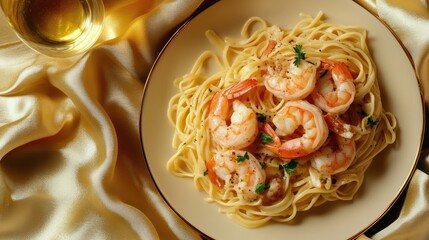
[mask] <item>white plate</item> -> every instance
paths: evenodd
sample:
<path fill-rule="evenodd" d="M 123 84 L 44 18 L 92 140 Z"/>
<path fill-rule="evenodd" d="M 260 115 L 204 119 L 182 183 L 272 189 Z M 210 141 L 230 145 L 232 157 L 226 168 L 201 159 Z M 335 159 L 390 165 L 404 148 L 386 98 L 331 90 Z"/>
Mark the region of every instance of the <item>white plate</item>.
<path fill-rule="evenodd" d="M 159 190 L 172 209 L 191 225 L 209 237 L 219 239 L 344 239 L 355 237 L 370 227 L 385 214 L 397 199 L 409 181 L 415 169 L 422 143 L 424 126 L 424 103 L 411 61 L 393 34 L 374 16 L 355 2 L 340 0 L 229 0 L 216 3 L 191 20 L 178 31 L 163 50 L 153 67 L 146 86 L 142 106 L 141 129 L 142 145 L 151 174 Z M 166 170 L 166 162 L 174 152 L 171 146 L 173 130 L 166 116 L 168 102 L 177 90 L 173 85 L 174 79 L 188 72 L 196 59 L 204 50 L 213 48 L 206 39 L 204 33 L 208 29 L 213 29 L 222 36 L 239 36 L 241 28 L 246 20 L 253 16 L 260 16 L 272 24 L 290 28 L 298 22 L 300 11 L 314 16 L 321 10 L 325 13 L 327 22 L 343 25 L 362 26 L 368 30 L 368 42 L 378 69 L 378 74 L 384 107 L 396 115 L 398 123 L 398 137 L 396 143 L 388 148 L 375 158 L 367 172 L 365 181 L 353 201 L 340 201 L 324 204 L 307 212 L 298 214 L 297 222 L 293 224 L 272 223 L 256 229 L 248 229 L 240 226 L 225 215 L 218 212 L 218 206 L 204 201 L 206 194 L 196 190 L 191 179 L 179 178 L 172 175 Z"/>

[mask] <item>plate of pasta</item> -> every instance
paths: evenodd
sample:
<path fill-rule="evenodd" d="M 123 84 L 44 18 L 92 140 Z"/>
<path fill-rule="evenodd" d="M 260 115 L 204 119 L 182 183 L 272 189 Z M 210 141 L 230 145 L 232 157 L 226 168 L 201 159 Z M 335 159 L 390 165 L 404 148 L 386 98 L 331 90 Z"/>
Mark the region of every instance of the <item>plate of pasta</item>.
<path fill-rule="evenodd" d="M 152 68 L 145 87 L 141 117 L 141 133 L 142 147 L 152 178 L 167 203 L 179 216 L 203 235 L 216 239 L 353 239 L 376 223 L 391 207 L 409 182 L 415 169 L 423 139 L 424 121 L 424 104 L 419 84 L 411 61 L 403 47 L 392 32 L 381 21 L 355 2 L 338 0 L 319 1 L 315 0 L 294 1 L 290 0 L 232 0 L 218 2 L 189 20 L 177 31 L 164 48 Z"/>

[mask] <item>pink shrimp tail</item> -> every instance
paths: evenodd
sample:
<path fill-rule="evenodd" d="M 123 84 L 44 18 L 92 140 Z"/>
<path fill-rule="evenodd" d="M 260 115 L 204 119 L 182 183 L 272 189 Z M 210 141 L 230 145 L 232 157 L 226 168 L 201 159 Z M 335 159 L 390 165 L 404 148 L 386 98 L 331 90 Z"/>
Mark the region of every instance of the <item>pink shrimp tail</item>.
<path fill-rule="evenodd" d="M 281 143 L 280 139 L 272 127 L 268 123 L 264 123 L 262 127 L 262 130 L 263 132 L 271 137 L 273 141 L 270 143 L 266 143 L 265 146 L 266 147 L 271 151 L 277 154 L 278 153 L 278 149 L 281 145 Z"/>
<path fill-rule="evenodd" d="M 272 137 L 273 141 L 274 142 L 265 144 L 265 147 L 269 149 L 271 151 L 276 154 L 280 157 L 284 159 L 289 159 L 296 158 L 304 156 L 305 156 L 309 153 L 302 147 L 301 141 L 298 140 L 300 139 L 294 139 L 281 143 L 280 139 L 274 130 L 269 124 L 265 123 L 262 128 L 263 132 Z"/>
<path fill-rule="evenodd" d="M 218 92 L 213 96 L 213 97 L 210 103 L 209 112 L 209 114 L 212 114 L 218 116 L 223 116 L 227 115 L 229 108 L 229 104 L 228 100 L 225 96 Z"/>
<path fill-rule="evenodd" d="M 210 160 L 205 162 L 205 163 L 207 170 L 207 174 L 211 182 L 218 187 L 221 187 L 222 185 L 222 184 L 216 174 L 214 168 L 216 164 L 214 158 L 213 160 L 213 156 Z"/>
<path fill-rule="evenodd" d="M 294 139 L 287 141 L 282 144 L 278 151 L 279 156 L 282 158 L 290 159 L 302 157 L 308 155 L 309 153 L 308 151 L 304 149 L 300 140 L 301 139 Z"/>
<path fill-rule="evenodd" d="M 349 81 L 353 79 L 353 78 L 348 68 L 345 63 L 339 62 L 332 68 L 332 74 L 333 76 L 337 76 L 341 82 Z"/>
<path fill-rule="evenodd" d="M 353 79 L 353 77 L 349 69 L 345 63 L 329 59 L 324 59 L 320 60 L 322 61 L 321 67 L 324 69 L 326 69 L 330 70 L 333 76 L 338 77 L 341 82 L 347 81 L 351 79 Z"/>
<path fill-rule="evenodd" d="M 324 115 L 325 122 L 326 122 L 329 129 L 333 132 L 343 137 L 347 138 L 351 138 L 354 134 L 351 128 L 351 125 L 347 123 L 344 119 L 340 118 L 340 116 L 329 113 Z"/>
<path fill-rule="evenodd" d="M 219 116 L 227 116 L 229 109 L 229 100 L 237 98 L 243 95 L 252 89 L 257 86 L 257 79 L 247 79 L 231 85 L 226 88 L 220 92 L 217 92 L 213 97 L 210 103 L 209 113 Z"/>
<path fill-rule="evenodd" d="M 266 57 L 273 51 L 277 44 L 277 41 L 273 40 L 270 40 L 267 47 L 263 53 L 262 52 L 262 57 Z"/>
<path fill-rule="evenodd" d="M 231 85 L 226 88 L 222 91 L 222 94 L 228 98 L 229 100 L 237 98 L 243 95 L 252 89 L 257 86 L 258 83 L 256 79 L 247 79 Z"/>

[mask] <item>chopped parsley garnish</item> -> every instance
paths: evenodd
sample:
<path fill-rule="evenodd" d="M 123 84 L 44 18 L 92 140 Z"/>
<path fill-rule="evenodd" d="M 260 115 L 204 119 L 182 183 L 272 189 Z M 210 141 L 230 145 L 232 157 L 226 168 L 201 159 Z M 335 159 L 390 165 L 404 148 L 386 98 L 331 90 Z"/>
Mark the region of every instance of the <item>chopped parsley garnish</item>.
<path fill-rule="evenodd" d="M 204 171 L 203 175 L 206 176 L 208 175 L 208 169 Z"/>
<path fill-rule="evenodd" d="M 272 137 L 267 134 L 266 134 L 263 132 L 262 131 L 259 137 L 261 140 L 263 145 L 264 144 L 265 144 L 273 142 L 273 141 Z"/>
<path fill-rule="evenodd" d="M 305 60 L 305 52 L 302 48 L 302 45 L 298 44 L 293 47 L 293 48 L 296 55 L 295 57 L 295 61 L 293 63 L 296 67 L 300 67 L 299 66 L 301 62 L 301 60 Z"/>
<path fill-rule="evenodd" d="M 249 159 L 249 157 L 248 152 L 244 152 L 246 153 L 242 156 L 237 156 L 236 161 L 238 162 L 242 162 Z"/>
<path fill-rule="evenodd" d="M 291 160 L 291 161 L 285 164 L 281 165 L 279 165 L 279 170 L 285 170 L 287 174 L 289 174 L 293 173 L 295 169 L 298 165 L 298 164 L 295 160 Z"/>
<path fill-rule="evenodd" d="M 367 122 L 368 125 L 372 128 L 376 126 L 379 122 L 379 119 L 373 119 L 372 117 L 368 117 Z"/>
<path fill-rule="evenodd" d="M 268 189 L 269 189 L 270 185 L 266 183 L 259 183 L 255 188 L 255 192 L 259 194 L 263 194 L 264 191 Z"/>
<path fill-rule="evenodd" d="M 258 122 L 264 123 L 265 122 L 267 117 L 266 114 L 262 113 L 263 114 L 258 114 L 257 118 Z"/>

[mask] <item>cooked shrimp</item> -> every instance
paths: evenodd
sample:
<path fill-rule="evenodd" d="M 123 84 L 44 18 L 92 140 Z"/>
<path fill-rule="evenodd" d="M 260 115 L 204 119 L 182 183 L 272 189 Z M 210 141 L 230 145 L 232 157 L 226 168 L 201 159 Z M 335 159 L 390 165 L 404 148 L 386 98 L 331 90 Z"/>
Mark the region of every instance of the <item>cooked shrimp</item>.
<path fill-rule="evenodd" d="M 356 91 L 355 86 L 353 82 L 353 78 L 348 68 L 344 63 L 332 60 L 327 59 L 323 59 L 321 65 L 328 73 L 321 77 L 317 82 L 313 92 L 312 93 L 312 97 L 316 105 L 326 112 L 331 113 L 336 113 L 340 114 L 345 112 L 353 102 Z"/>
<path fill-rule="evenodd" d="M 277 45 L 277 41 L 273 40 L 269 40 L 267 48 L 266 48 L 262 54 L 262 58 L 266 58 L 272 51 L 273 53 L 273 51 Z"/>
<path fill-rule="evenodd" d="M 336 115 L 328 113 L 324 117 L 329 129 L 330 130 L 335 133 L 345 138 L 352 138 L 354 134 L 351 125 L 349 124 L 338 115 Z"/>
<path fill-rule="evenodd" d="M 269 181 L 269 187 L 267 191 L 265 191 L 263 195 L 264 199 L 263 198 L 264 203 L 272 202 L 277 200 L 283 196 L 284 194 L 284 180 L 280 178 L 274 178 Z"/>
<path fill-rule="evenodd" d="M 326 174 L 332 175 L 341 172 L 345 170 L 350 166 L 354 159 L 356 154 L 356 148 L 354 139 L 349 139 L 342 137 L 339 135 L 334 135 L 334 140 L 316 152 L 311 160 L 311 165 L 321 173 Z"/>
<path fill-rule="evenodd" d="M 259 184 L 265 184 L 266 175 L 259 162 L 251 153 L 240 150 L 228 150 L 228 151 L 216 153 L 210 160 L 206 162 L 206 165 L 209 178 L 213 184 L 219 187 L 223 187 L 227 189 L 232 187 L 232 189 L 236 192 L 238 197 L 243 200 L 250 201 L 256 200 L 263 196 L 259 193 L 257 193 L 257 188 Z"/>
<path fill-rule="evenodd" d="M 265 145 L 269 150 L 275 153 L 280 157 L 286 159 L 290 159 L 305 156 L 315 151 L 322 146 L 328 137 L 329 131 L 320 109 L 306 101 L 303 100 L 287 102 L 283 108 L 273 117 L 273 123 L 276 127 L 275 132 L 272 127 L 267 123 L 263 126 L 263 131 L 272 137 L 273 142 L 269 143 Z M 279 138 L 284 137 L 283 141 Z"/>
<path fill-rule="evenodd" d="M 280 59 L 275 60 L 267 61 L 267 71 L 263 73 L 264 84 L 267 90 L 277 97 L 286 100 L 296 100 L 306 98 L 313 90 L 316 83 L 316 78 L 317 66 L 302 59 L 299 67 L 295 66 L 292 61 L 286 62 Z"/>
<path fill-rule="evenodd" d="M 280 44 L 281 44 L 281 38 L 282 40 L 284 36 L 284 32 L 277 26 L 273 25 L 267 29 L 267 32 L 268 44 L 261 56 L 262 59 L 267 58 L 270 53 L 272 53 L 275 48 Z"/>
<path fill-rule="evenodd" d="M 214 141 L 221 146 L 228 149 L 234 148 L 239 149 L 246 147 L 253 143 L 258 133 L 258 125 L 256 113 L 254 111 L 238 100 L 234 100 L 246 93 L 257 85 L 257 81 L 253 79 L 248 79 L 232 85 L 220 92 L 216 93 L 211 101 L 208 120 L 209 120 L 209 127 Z M 229 117 L 232 99 L 233 100 L 232 104 L 233 113 Z"/>

